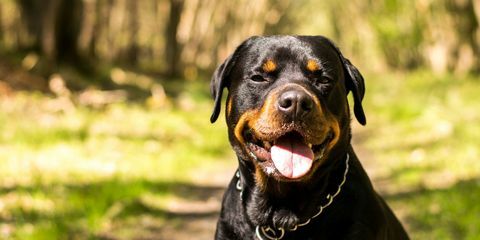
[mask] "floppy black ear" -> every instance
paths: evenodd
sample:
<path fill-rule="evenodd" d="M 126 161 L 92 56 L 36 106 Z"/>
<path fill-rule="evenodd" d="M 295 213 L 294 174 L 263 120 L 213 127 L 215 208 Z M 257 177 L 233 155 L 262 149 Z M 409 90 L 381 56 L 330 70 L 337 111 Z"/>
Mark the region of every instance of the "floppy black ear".
<path fill-rule="evenodd" d="M 228 76 L 234 63 L 234 54 L 232 54 L 216 69 L 212 77 L 210 85 L 210 89 L 211 95 L 214 100 L 214 108 L 212 114 L 210 118 L 211 123 L 214 123 L 217 119 L 221 109 L 221 102 L 222 98 L 223 90 L 226 85 L 228 78 Z"/>
<path fill-rule="evenodd" d="M 347 92 L 352 91 L 354 102 L 354 113 L 357 120 L 360 124 L 365 125 L 366 123 L 366 119 L 362 104 L 362 102 L 365 92 L 365 85 L 364 78 L 356 67 L 347 59 L 343 55 L 340 51 L 338 47 L 330 40 L 326 38 L 324 38 L 335 50 L 338 54 L 343 66 L 344 71 L 346 74 L 345 81 Z"/>
<path fill-rule="evenodd" d="M 357 120 L 360 124 L 365 125 L 366 123 L 366 117 L 363 109 L 362 102 L 365 92 L 365 85 L 363 77 L 357 68 L 347 59 L 341 56 L 344 68 L 348 74 L 346 77 L 346 85 L 347 91 L 352 91 L 354 102 L 354 113 Z"/>
<path fill-rule="evenodd" d="M 252 41 L 259 37 L 254 36 L 249 38 L 239 45 L 235 50 L 215 71 L 213 75 L 211 80 L 210 87 L 211 95 L 214 100 L 214 108 L 212 114 L 210 118 L 211 123 L 214 123 L 217 119 L 219 115 L 221 108 L 221 104 L 223 89 L 229 85 L 229 75 L 239 56 L 241 51 L 246 47 L 250 45 Z"/>

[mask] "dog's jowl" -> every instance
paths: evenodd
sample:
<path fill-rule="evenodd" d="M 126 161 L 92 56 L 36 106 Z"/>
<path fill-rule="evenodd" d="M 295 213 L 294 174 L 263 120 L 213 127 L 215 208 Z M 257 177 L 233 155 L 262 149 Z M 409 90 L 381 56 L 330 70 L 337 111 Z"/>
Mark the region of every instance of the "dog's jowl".
<path fill-rule="evenodd" d="M 365 89 L 364 79 L 356 67 L 347 60 L 329 39 L 319 36 L 272 36 L 268 37 L 252 37 L 243 42 L 216 70 L 211 82 L 211 92 L 215 100 L 211 122 L 217 121 L 222 103 L 222 93 L 226 87 L 228 93 L 225 112 L 230 143 L 238 158 L 238 171 L 233 177 L 224 196 L 220 218 L 217 224 L 215 239 L 408 239 L 406 232 L 387 204 L 374 190 L 351 145 L 350 111 L 347 95 L 353 94 L 353 113 L 358 122 L 365 126 L 366 119 L 362 105 Z"/>

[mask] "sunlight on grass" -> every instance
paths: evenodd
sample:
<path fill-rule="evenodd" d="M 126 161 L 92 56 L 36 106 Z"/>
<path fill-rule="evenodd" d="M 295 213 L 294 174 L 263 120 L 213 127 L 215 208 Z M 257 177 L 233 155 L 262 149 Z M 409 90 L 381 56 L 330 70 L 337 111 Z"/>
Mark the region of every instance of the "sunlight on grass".
<path fill-rule="evenodd" d="M 399 184 L 422 184 L 435 186 L 435 182 L 446 182 L 450 177 L 454 180 L 468 179 L 478 176 L 480 172 L 480 162 L 476 160 L 479 155 L 478 143 L 476 139 L 480 139 L 480 112 L 478 111 L 480 100 L 480 87 L 479 80 L 467 77 L 458 79 L 453 76 L 436 77 L 422 72 L 405 76 L 389 76 L 373 80 L 374 84 L 370 84 L 370 95 L 366 98 L 367 111 L 371 117 L 366 131 L 372 131 L 373 136 L 369 137 L 366 146 L 375 153 L 376 158 L 383 159 L 389 159 L 384 166 L 389 169 L 385 174 L 390 175 L 398 169 L 403 169 L 407 167 L 433 168 L 429 174 L 419 171 L 416 178 L 403 179 L 401 174 L 396 175 Z M 411 171 L 405 175 L 411 175 Z"/>
<path fill-rule="evenodd" d="M 210 104 L 200 104 L 194 114 L 174 109 L 148 111 L 145 107 L 134 104 L 112 104 L 102 111 L 79 109 L 72 113 L 49 113 L 41 109 L 41 103 L 49 99 L 31 99 L 25 103 L 37 105 L 35 106 L 22 106 L 11 111 L 2 113 L 2 127 L 0 156 L 3 160 L 2 165 L 2 176 L 8 176 L 9 181 L 30 183 L 34 176 L 51 178 L 56 180 L 61 179 L 68 180 L 71 174 L 90 172 L 85 176 L 77 176 L 74 181 L 92 177 L 117 175 L 124 177 L 142 176 L 151 179 L 180 179 L 185 180 L 188 172 L 201 163 L 217 160 L 230 152 L 225 141 L 226 135 L 221 126 L 211 126 L 208 121 L 210 112 Z M 18 96 L 23 99 L 31 96 Z"/>
<path fill-rule="evenodd" d="M 2 98 L 0 103 L 0 239 L 49 239 L 128 238 L 155 235 L 165 223 L 180 229 L 183 223 L 169 214 L 168 210 L 187 206 L 193 211 L 218 212 L 218 203 L 214 199 L 202 198 L 206 190 L 201 181 L 212 182 L 214 178 L 228 179 L 237 162 L 227 140 L 226 127 L 222 119 L 213 125 L 208 122 L 212 105 L 205 83 L 194 83 L 188 86 L 174 86 L 175 98 L 169 99 L 170 104 L 159 108 L 143 102 L 114 103 L 98 109 L 78 106 L 68 110 L 56 108 L 57 99 L 43 94 L 19 92 L 14 97 Z M 480 164 L 478 160 L 480 132 L 480 80 L 472 77 L 434 76 L 423 71 L 410 74 L 366 75 L 367 93 L 364 104 L 368 120 L 367 127 L 355 128 L 355 137 L 358 149 L 365 149 L 371 159 L 361 159 L 375 164 L 374 181 L 379 184 L 386 182 L 380 189 L 406 224 L 413 239 L 474 239 L 478 234 L 478 210 Z M 222 188 L 209 191 L 221 192 Z"/>
<path fill-rule="evenodd" d="M 399 199 L 391 198 L 392 205 L 408 217 L 406 222 L 413 239 L 477 239 L 479 232 L 472 227 L 480 224 L 478 217 L 480 210 L 472 200 L 474 196 L 478 197 L 480 183 L 478 179 L 480 172 L 479 152 L 480 126 L 480 79 L 471 77 L 457 77 L 452 75 L 434 76 L 423 71 L 407 75 L 374 76 L 367 80 L 368 92 L 365 102 L 367 107 L 366 111 L 370 121 L 364 130 L 360 129 L 366 141 L 362 145 L 372 152 L 375 166 L 380 169 L 377 179 L 390 181 L 383 189 L 385 193 L 406 192 L 408 197 Z M 471 180 L 468 185 L 458 183 Z"/>
<path fill-rule="evenodd" d="M 411 235 L 412 239 L 478 239 L 480 234 L 478 214 L 480 211 L 480 206 L 477 201 L 480 197 L 480 180 L 471 180 L 469 181 L 461 181 L 449 188 L 445 189 L 435 189 L 414 191 L 403 194 L 395 194 L 386 198 L 394 207 L 404 209 L 407 221 L 412 230 Z"/>
<path fill-rule="evenodd" d="M 14 98 L 2 99 L 0 117 L 0 215 L 0 237 L 24 239 L 48 239 L 83 238 L 106 233 L 117 224 L 143 214 L 146 210 L 150 214 L 157 211 L 158 215 L 153 214 L 153 221 L 161 223 L 163 216 L 160 206 L 148 204 L 143 199 L 154 194 L 159 199 L 168 199 L 177 183 L 196 181 L 200 175 L 224 169 L 234 164 L 222 122 L 213 127 L 209 122 L 211 103 L 207 94 L 195 94 L 184 96 L 190 100 L 178 99 L 178 101 L 189 101 L 192 111 L 186 111 L 180 108 L 148 109 L 145 105 L 137 103 L 121 103 L 109 105 L 104 109 L 96 110 L 79 106 L 72 111 L 59 111 L 48 108 L 54 98 L 37 94 L 18 93 Z"/>

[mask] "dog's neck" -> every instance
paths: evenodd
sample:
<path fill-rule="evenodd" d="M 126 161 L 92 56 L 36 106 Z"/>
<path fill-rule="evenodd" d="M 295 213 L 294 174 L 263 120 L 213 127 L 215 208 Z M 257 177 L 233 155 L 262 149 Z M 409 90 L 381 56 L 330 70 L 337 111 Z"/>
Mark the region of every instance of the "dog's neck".
<path fill-rule="evenodd" d="M 345 158 L 348 152 L 342 151 L 338 151 L 338 149 L 351 149 L 349 138 L 348 141 L 336 144 L 347 145 L 335 147 L 331 152 L 323 164 L 317 169 L 313 177 L 305 182 L 282 182 L 269 177 L 265 178 L 263 183 L 259 185 L 257 177 L 253 173 L 255 168 L 251 162 L 240 160 L 241 195 L 243 205 L 249 218 L 253 225 L 283 227 L 287 229 L 311 217 L 327 195 L 335 192 L 338 185 L 341 181 L 342 174 L 345 168 Z"/>

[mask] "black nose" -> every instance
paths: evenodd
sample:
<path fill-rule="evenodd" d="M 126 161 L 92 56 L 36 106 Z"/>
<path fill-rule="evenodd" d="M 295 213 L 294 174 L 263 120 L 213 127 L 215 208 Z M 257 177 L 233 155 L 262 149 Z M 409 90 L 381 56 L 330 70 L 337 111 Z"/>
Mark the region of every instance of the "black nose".
<path fill-rule="evenodd" d="M 289 90 L 282 93 L 281 94 L 277 102 L 279 111 L 289 117 L 293 119 L 298 119 L 305 116 L 310 113 L 313 107 L 313 100 L 309 94 L 302 90 L 298 90 Z"/>

